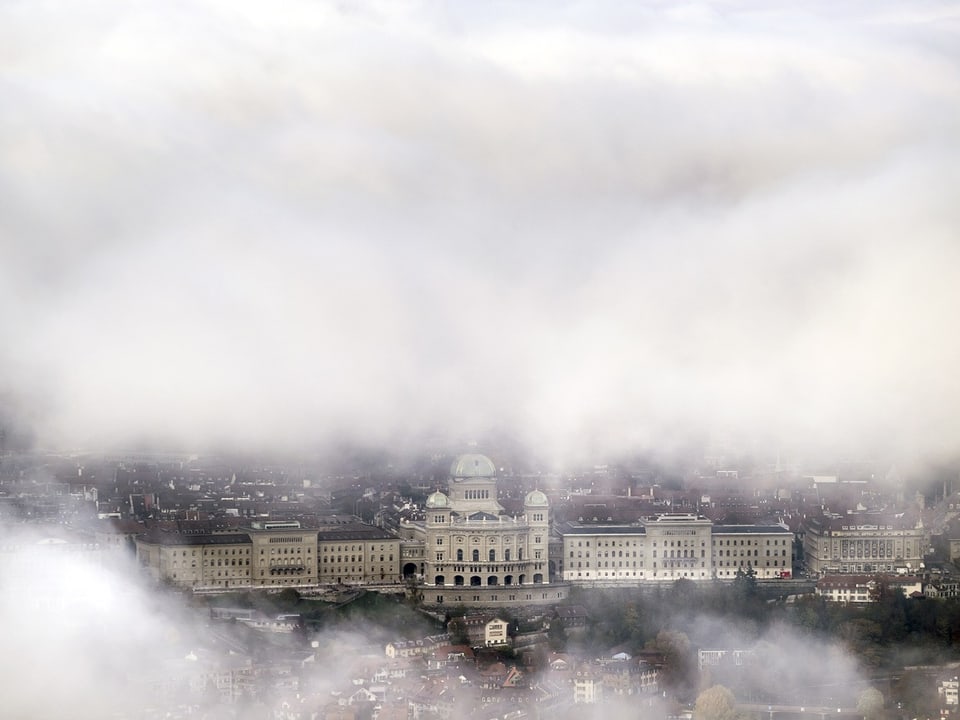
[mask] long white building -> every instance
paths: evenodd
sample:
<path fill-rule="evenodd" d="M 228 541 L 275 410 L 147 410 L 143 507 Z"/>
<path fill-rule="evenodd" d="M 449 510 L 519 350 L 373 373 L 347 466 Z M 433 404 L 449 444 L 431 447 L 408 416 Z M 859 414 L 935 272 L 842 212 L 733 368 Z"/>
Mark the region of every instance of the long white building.
<path fill-rule="evenodd" d="M 722 526 L 696 514 L 664 514 L 641 519 L 637 523 L 616 525 L 580 523 L 562 523 L 555 528 L 562 541 L 562 556 L 557 563 L 559 577 L 572 584 L 628 585 L 669 582 L 684 578 L 696 581 L 735 578 L 738 572 L 752 570 L 758 579 L 770 579 L 788 576 L 792 573 L 792 532 L 784 526 Z"/>

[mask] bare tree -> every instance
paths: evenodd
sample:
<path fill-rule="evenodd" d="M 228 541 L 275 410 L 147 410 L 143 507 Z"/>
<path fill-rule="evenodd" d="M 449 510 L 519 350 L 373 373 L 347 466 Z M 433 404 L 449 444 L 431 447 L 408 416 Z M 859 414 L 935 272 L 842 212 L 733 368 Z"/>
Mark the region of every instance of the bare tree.
<path fill-rule="evenodd" d="M 694 709 L 694 720 L 737 720 L 739 716 L 736 707 L 735 697 L 729 689 L 722 685 L 714 685 L 701 693 L 697 698 Z"/>

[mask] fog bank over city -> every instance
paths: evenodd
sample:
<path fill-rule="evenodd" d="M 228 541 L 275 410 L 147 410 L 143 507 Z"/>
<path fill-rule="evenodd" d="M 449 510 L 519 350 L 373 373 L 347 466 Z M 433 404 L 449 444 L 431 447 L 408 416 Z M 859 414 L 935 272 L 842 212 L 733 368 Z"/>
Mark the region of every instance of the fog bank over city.
<path fill-rule="evenodd" d="M 0 418 L 39 447 L 84 448 L 145 444 L 178 449 L 220 445 L 299 449 L 334 439 L 386 444 L 449 434 L 459 439 L 497 431 L 557 456 L 670 447 L 720 430 L 766 442 L 939 458 L 954 456 L 958 426 L 960 345 L 952 317 L 960 305 L 958 180 L 960 95 L 958 10 L 947 3 L 579 3 L 512 5 L 287 3 L 281 12 L 250 2 L 155 5 L 102 1 L 84 7 L 10 4 L 0 8 L 0 92 L 9 108 L 0 137 Z"/>
<path fill-rule="evenodd" d="M 353 631 L 300 629 L 288 636 L 245 630 L 240 622 L 215 621 L 203 597 L 180 596 L 152 582 L 121 553 L 56 543 L 40 530 L 1 524 L 5 581 L 0 589 L 0 607 L 13 621 L 5 633 L 6 652 L 0 662 L 9 717 L 144 718 L 175 717 L 264 718 L 281 706 L 286 716 L 311 715 L 336 707 L 364 682 L 356 679 L 361 668 L 404 665 L 385 656 L 384 646 L 402 636 L 384 634 L 384 628 L 357 623 Z M 842 704 L 846 718 L 867 681 L 867 670 L 840 640 L 830 640 L 783 625 L 759 626 L 744 616 L 738 621 L 704 612 L 692 617 L 678 616 L 663 630 L 683 638 L 688 673 L 709 683 L 731 679 L 721 671 L 725 668 L 751 693 L 776 693 L 782 702 L 808 703 L 812 715 Z M 577 705 L 576 718 L 664 718 L 674 703 L 658 693 L 609 698 L 604 705 Z M 481 696 L 494 692 L 471 683 L 450 686 L 457 718 L 468 709 L 481 710 Z M 696 671 L 697 650 L 743 651 L 751 671 L 726 663 Z M 564 682 L 548 668 L 524 669 L 527 684 Z M 571 639 L 568 661 L 584 651 Z M 674 593 L 690 594 L 691 588 L 674 585 Z M 243 688 L 231 687 L 243 679 Z M 747 695 L 737 701 L 752 702 Z"/>

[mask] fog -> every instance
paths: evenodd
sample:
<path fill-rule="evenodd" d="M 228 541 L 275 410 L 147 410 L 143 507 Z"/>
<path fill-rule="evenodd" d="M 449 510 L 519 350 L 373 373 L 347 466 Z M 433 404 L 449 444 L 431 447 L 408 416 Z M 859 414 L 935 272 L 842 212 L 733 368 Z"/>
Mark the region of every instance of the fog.
<path fill-rule="evenodd" d="M 7 620 L 0 668 L 6 716 L 21 718 L 150 718 L 173 717 L 246 718 L 313 716 L 366 687 L 377 689 L 389 705 L 396 684 L 404 707 L 416 694 L 411 689 L 449 675 L 447 697 L 454 695 L 452 717 L 464 717 L 480 707 L 482 691 L 477 673 L 466 662 L 460 670 L 427 671 L 425 665 L 412 664 L 408 679 L 371 681 L 372 673 L 394 665 L 383 655 L 385 642 L 400 639 L 375 626 L 282 635 L 251 631 L 244 636 L 238 623 L 211 621 L 203 598 L 185 596 L 160 588 L 117 552 L 49 541 L 48 528 L 0 525 L 2 583 L 0 587 L 0 609 Z M 820 639 L 776 623 L 764 629 L 745 617 L 737 618 L 706 615 L 674 617 L 669 629 L 690 637 L 692 696 L 716 681 L 733 685 L 741 702 L 773 702 L 849 710 L 869 682 L 858 661 L 837 642 Z M 577 707 L 576 717 L 661 718 L 677 709 L 673 697 L 657 694 L 606 698 L 603 704 Z M 748 651 L 743 668 L 729 660 L 700 674 L 694 668 L 698 649 Z M 546 670 L 530 674 L 524 669 L 524 682 L 568 685 L 572 674 Z M 485 716 L 503 716 L 512 701 L 506 692 L 503 706 L 484 706 Z M 590 659 L 571 636 L 569 661 Z M 351 703 L 341 710 L 363 712 L 364 703 Z M 460 671 L 473 679 L 462 686 L 455 681 Z M 538 693 L 531 691 L 523 702 L 534 703 Z M 230 669 L 248 668 L 231 676 Z"/>
<path fill-rule="evenodd" d="M 289 2 L 279 11 L 261 3 L 201 1 L 190 3 L 5 3 L 0 12 L 0 297 L 0 392 L 7 424 L 43 447 L 87 449 L 133 445 L 186 449 L 228 445 L 296 450 L 337 439 L 383 445 L 439 436 L 464 440 L 494 431 L 559 455 L 660 448 L 721 432 L 777 443 L 940 458 L 955 453 L 960 347 L 952 318 L 960 304 L 958 175 L 960 96 L 958 12 L 949 3 L 560 3 L 506 4 Z"/>

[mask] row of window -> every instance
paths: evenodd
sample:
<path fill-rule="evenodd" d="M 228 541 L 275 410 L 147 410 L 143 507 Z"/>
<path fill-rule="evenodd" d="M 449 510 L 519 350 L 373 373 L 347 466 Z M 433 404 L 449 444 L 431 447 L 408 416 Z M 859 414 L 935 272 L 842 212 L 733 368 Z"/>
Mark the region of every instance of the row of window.
<path fill-rule="evenodd" d="M 492 575 L 488 576 L 484 584 L 482 577 L 474 575 L 469 578 L 469 583 L 466 582 L 465 576 L 458 575 L 453 578 L 453 586 L 463 586 L 467 584 L 474 587 L 485 585 L 490 586 L 496 586 L 500 584 L 500 580 L 498 576 Z M 514 585 L 514 576 L 510 575 L 504 575 L 502 584 L 506 586 Z M 437 575 L 434 579 L 434 584 L 440 586 L 445 584 L 445 575 Z M 537 572 L 533 577 L 533 584 L 543 584 L 543 575 Z M 522 585 L 526 583 L 526 575 L 520 574 L 516 579 L 516 585 Z"/>
<path fill-rule="evenodd" d="M 511 544 L 512 538 L 508 536 L 503 536 L 492 535 L 488 536 L 488 543 L 495 543 L 502 538 L 503 544 Z M 542 543 L 543 537 L 539 535 L 533 537 L 533 541 L 536 545 Z M 465 540 L 464 536 L 457 536 L 454 541 L 458 544 L 464 544 Z M 444 537 L 439 535 L 436 539 L 437 545 L 444 545 Z M 471 538 L 472 544 L 478 544 L 482 541 L 480 537 L 476 536 Z M 523 536 L 516 539 L 518 544 L 522 544 L 524 540 Z"/>
<path fill-rule="evenodd" d="M 334 545 L 321 545 L 322 551 L 323 553 L 332 552 L 352 552 L 368 550 L 373 550 L 372 547 L 365 548 L 363 545 L 337 545 L 334 549 Z M 386 549 L 384 544 L 380 544 L 378 549 L 381 553 Z"/>
<path fill-rule="evenodd" d="M 441 605 L 444 601 L 444 596 L 438 595 L 436 598 L 436 602 Z M 453 601 L 458 603 L 463 601 L 463 596 L 459 595 L 453 598 Z M 497 601 L 499 596 L 495 595 L 491 595 L 486 598 L 486 600 Z M 509 601 L 513 601 L 517 600 L 517 595 L 508 595 L 506 599 Z M 475 602 L 480 602 L 482 596 L 478 595 L 474 595 L 472 599 Z M 526 593 L 524 600 L 532 600 L 532 593 Z M 549 593 L 544 592 L 541 599 L 547 600 Z M 557 599 L 562 599 L 562 592 L 557 592 L 556 595 Z"/>

